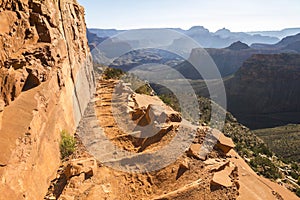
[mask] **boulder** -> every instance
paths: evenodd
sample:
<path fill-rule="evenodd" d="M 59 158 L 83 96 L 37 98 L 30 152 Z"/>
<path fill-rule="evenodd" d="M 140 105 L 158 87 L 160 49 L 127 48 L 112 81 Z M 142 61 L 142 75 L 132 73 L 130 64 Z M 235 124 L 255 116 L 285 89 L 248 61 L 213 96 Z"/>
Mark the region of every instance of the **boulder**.
<path fill-rule="evenodd" d="M 201 153 L 201 144 L 192 144 L 187 152 L 186 152 L 188 156 L 193 157 L 197 159 L 204 160 L 206 159 L 206 156 L 203 156 Z"/>
<path fill-rule="evenodd" d="M 232 140 L 231 138 L 225 136 L 223 133 L 216 129 L 211 129 L 211 134 L 210 132 L 211 138 L 215 138 L 217 140 L 215 146 L 217 149 L 221 150 L 222 153 L 226 154 L 232 149 L 236 146 L 235 145 Z"/>
<path fill-rule="evenodd" d="M 73 160 L 69 163 L 70 167 L 69 169 L 70 169 L 68 173 L 69 173 L 68 176 L 77 176 L 81 174 L 84 174 L 86 178 L 89 177 L 93 176 L 94 172 L 95 171 L 97 167 L 97 163 L 95 159 L 94 158 L 91 158 L 87 159 L 79 159 Z"/>
<path fill-rule="evenodd" d="M 230 177 L 229 177 L 231 174 L 236 168 L 236 167 L 233 163 L 229 162 L 225 165 L 225 167 L 219 171 L 215 173 L 214 172 L 213 178 L 211 182 L 211 185 L 215 185 L 219 186 L 230 187 L 234 184 L 233 183 Z"/>
<path fill-rule="evenodd" d="M 186 170 L 190 169 L 188 160 L 186 159 L 185 159 L 181 161 L 179 165 L 179 169 L 183 169 Z"/>
<path fill-rule="evenodd" d="M 231 138 L 227 137 L 222 133 L 219 136 L 218 141 L 216 145 L 217 148 L 221 150 L 224 154 L 226 154 L 232 149 L 236 146 L 235 145 L 232 140 Z"/>

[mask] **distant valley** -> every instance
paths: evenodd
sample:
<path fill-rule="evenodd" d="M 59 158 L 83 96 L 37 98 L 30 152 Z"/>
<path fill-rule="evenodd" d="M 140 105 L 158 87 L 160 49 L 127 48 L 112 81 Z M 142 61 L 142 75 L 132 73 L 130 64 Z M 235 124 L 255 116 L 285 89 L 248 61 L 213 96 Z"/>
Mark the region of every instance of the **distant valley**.
<path fill-rule="evenodd" d="M 215 62 L 224 80 L 227 96 L 227 109 L 237 117 L 239 121 L 252 129 L 265 128 L 300 122 L 300 92 L 298 88 L 300 84 L 299 78 L 300 64 L 300 32 L 299 34 L 288 36 L 273 44 L 262 44 L 257 43 L 249 45 L 240 41 L 235 41 L 224 48 L 207 48 L 205 49 Z M 110 66 L 127 71 L 137 66 L 149 63 L 157 63 L 171 66 L 182 74 L 186 78 L 190 80 L 197 94 L 205 97 L 209 97 L 205 84 L 201 76 L 190 63 L 201 55 L 202 51 L 194 48 L 186 60 L 181 57 L 163 50 L 148 49 L 129 52 L 113 61 Z M 98 37 L 96 33 L 101 34 L 106 37 L 119 33 L 117 30 L 100 30 L 90 29 L 88 37 L 90 46 L 95 47 L 105 39 Z M 203 30 L 204 28 L 197 27 L 188 30 L 189 34 L 196 30 Z M 122 44 L 121 48 L 130 49 L 130 44 Z M 218 36 L 226 32 L 230 35 L 226 29 L 218 32 Z M 283 30 L 281 34 L 288 33 L 294 33 Z M 289 31 L 296 31 L 299 29 L 292 29 Z M 117 43 L 113 44 L 117 46 L 121 45 Z M 180 80 L 176 82 L 180 85 Z"/>

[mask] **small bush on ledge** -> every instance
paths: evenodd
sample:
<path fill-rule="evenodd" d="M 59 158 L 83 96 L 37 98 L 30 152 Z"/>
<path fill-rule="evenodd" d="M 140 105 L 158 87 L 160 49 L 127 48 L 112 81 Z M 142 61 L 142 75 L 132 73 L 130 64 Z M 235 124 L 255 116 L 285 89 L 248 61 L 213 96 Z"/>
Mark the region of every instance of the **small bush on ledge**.
<path fill-rule="evenodd" d="M 109 79 L 120 79 L 125 72 L 120 69 L 107 67 L 104 71 L 103 74 L 104 79 L 108 80 Z"/>
<path fill-rule="evenodd" d="M 62 130 L 61 133 L 61 137 L 60 148 L 61 158 L 63 159 L 67 157 L 72 154 L 75 150 L 76 146 L 76 141 L 74 137 L 69 134 L 66 130 Z"/>

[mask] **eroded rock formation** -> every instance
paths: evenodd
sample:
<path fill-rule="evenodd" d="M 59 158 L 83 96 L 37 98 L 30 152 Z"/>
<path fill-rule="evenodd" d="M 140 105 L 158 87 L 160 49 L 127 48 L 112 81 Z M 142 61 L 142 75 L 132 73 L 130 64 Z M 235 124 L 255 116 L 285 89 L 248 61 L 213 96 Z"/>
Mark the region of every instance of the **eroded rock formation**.
<path fill-rule="evenodd" d="M 90 54 L 86 38 L 86 27 L 84 19 L 84 9 L 74 0 L 55 0 L 51 1 L 41 0 L 0 0 L 0 7 L 0 119 L 1 124 L 0 135 L 0 170 L 1 182 L 0 187 L 1 199 L 42 199 L 60 162 L 59 146 L 60 132 L 63 128 L 73 133 L 94 90 L 94 80 Z"/>

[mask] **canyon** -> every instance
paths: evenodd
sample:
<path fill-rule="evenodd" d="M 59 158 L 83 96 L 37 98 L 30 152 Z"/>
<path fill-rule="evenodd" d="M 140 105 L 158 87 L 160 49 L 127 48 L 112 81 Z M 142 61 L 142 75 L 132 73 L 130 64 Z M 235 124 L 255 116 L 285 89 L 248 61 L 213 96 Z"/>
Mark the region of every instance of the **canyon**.
<path fill-rule="evenodd" d="M 106 78 L 95 73 L 103 69 L 94 68 L 90 51 L 95 46 L 88 44 L 84 12 L 84 8 L 79 5 L 76 0 L 0 0 L 0 90 L 0 199 L 46 199 L 50 200 L 59 199 L 63 200 L 86 199 L 237 199 L 265 199 L 269 200 L 298 199 L 296 195 L 284 187 L 255 173 L 249 166 L 244 155 L 240 156 L 235 150 L 235 140 L 240 139 L 250 146 L 263 143 L 260 139 L 251 134 L 247 128 L 238 123 L 236 119 L 230 116 L 233 123 L 245 134 L 241 138 L 238 132 L 234 132 L 232 124 L 228 125 L 226 133 L 203 124 L 194 124 L 184 119 L 181 114 L 167 105 L 153 92 L 149 95 L 137 93 L 120 80 Z M 76 147 L 73 153 L 64 159 L 60 154 L 61 132 L 67 132 L 75 137 Z M 211 37 L 203 27 L 195 27 L 189 31 L 202 33 Z M 191 139 L 190 143 L 180 143 L 172 147 L 172 141 L 178 137 L 184 141 Z M 123 123 L 134 128 L 130 133 L 123 130 L 118 123 Z M 155 134 L 148 137 L 139 137 L 149 130 Z M 117 157 L 127 152 L 135 154 L 131 157 Z M 277 56 L 276 62 L 284 62 L 285 57 Z M 182 151 L 181 155 L 173 159 L 177 149 Z M 265 58 L 257 55 L 251 59 L 258 59 L 263 62 Z M 161 157 L 151 161 L 157 151 Z M 163 167 L 152 170 L 156 165 L 161 163 Z M 164 147 L 170 145 L 169 151 L 164 151 Z M 102 41 L 95 38 L 95 45 Z M 163 165 L 169 158 L 173 161 Z M 298 77 L 296 72 L 292 78 Z M 230 51 L 235 51 L 232 45 Z M 240 78 L 245 81 L 241 73 Z M 106 145 L 113 143 L 113 147 Z M 236 44 L 240 47 L 244 45 Z M 129 162 L 132 158 L 134 162 Z"/>

